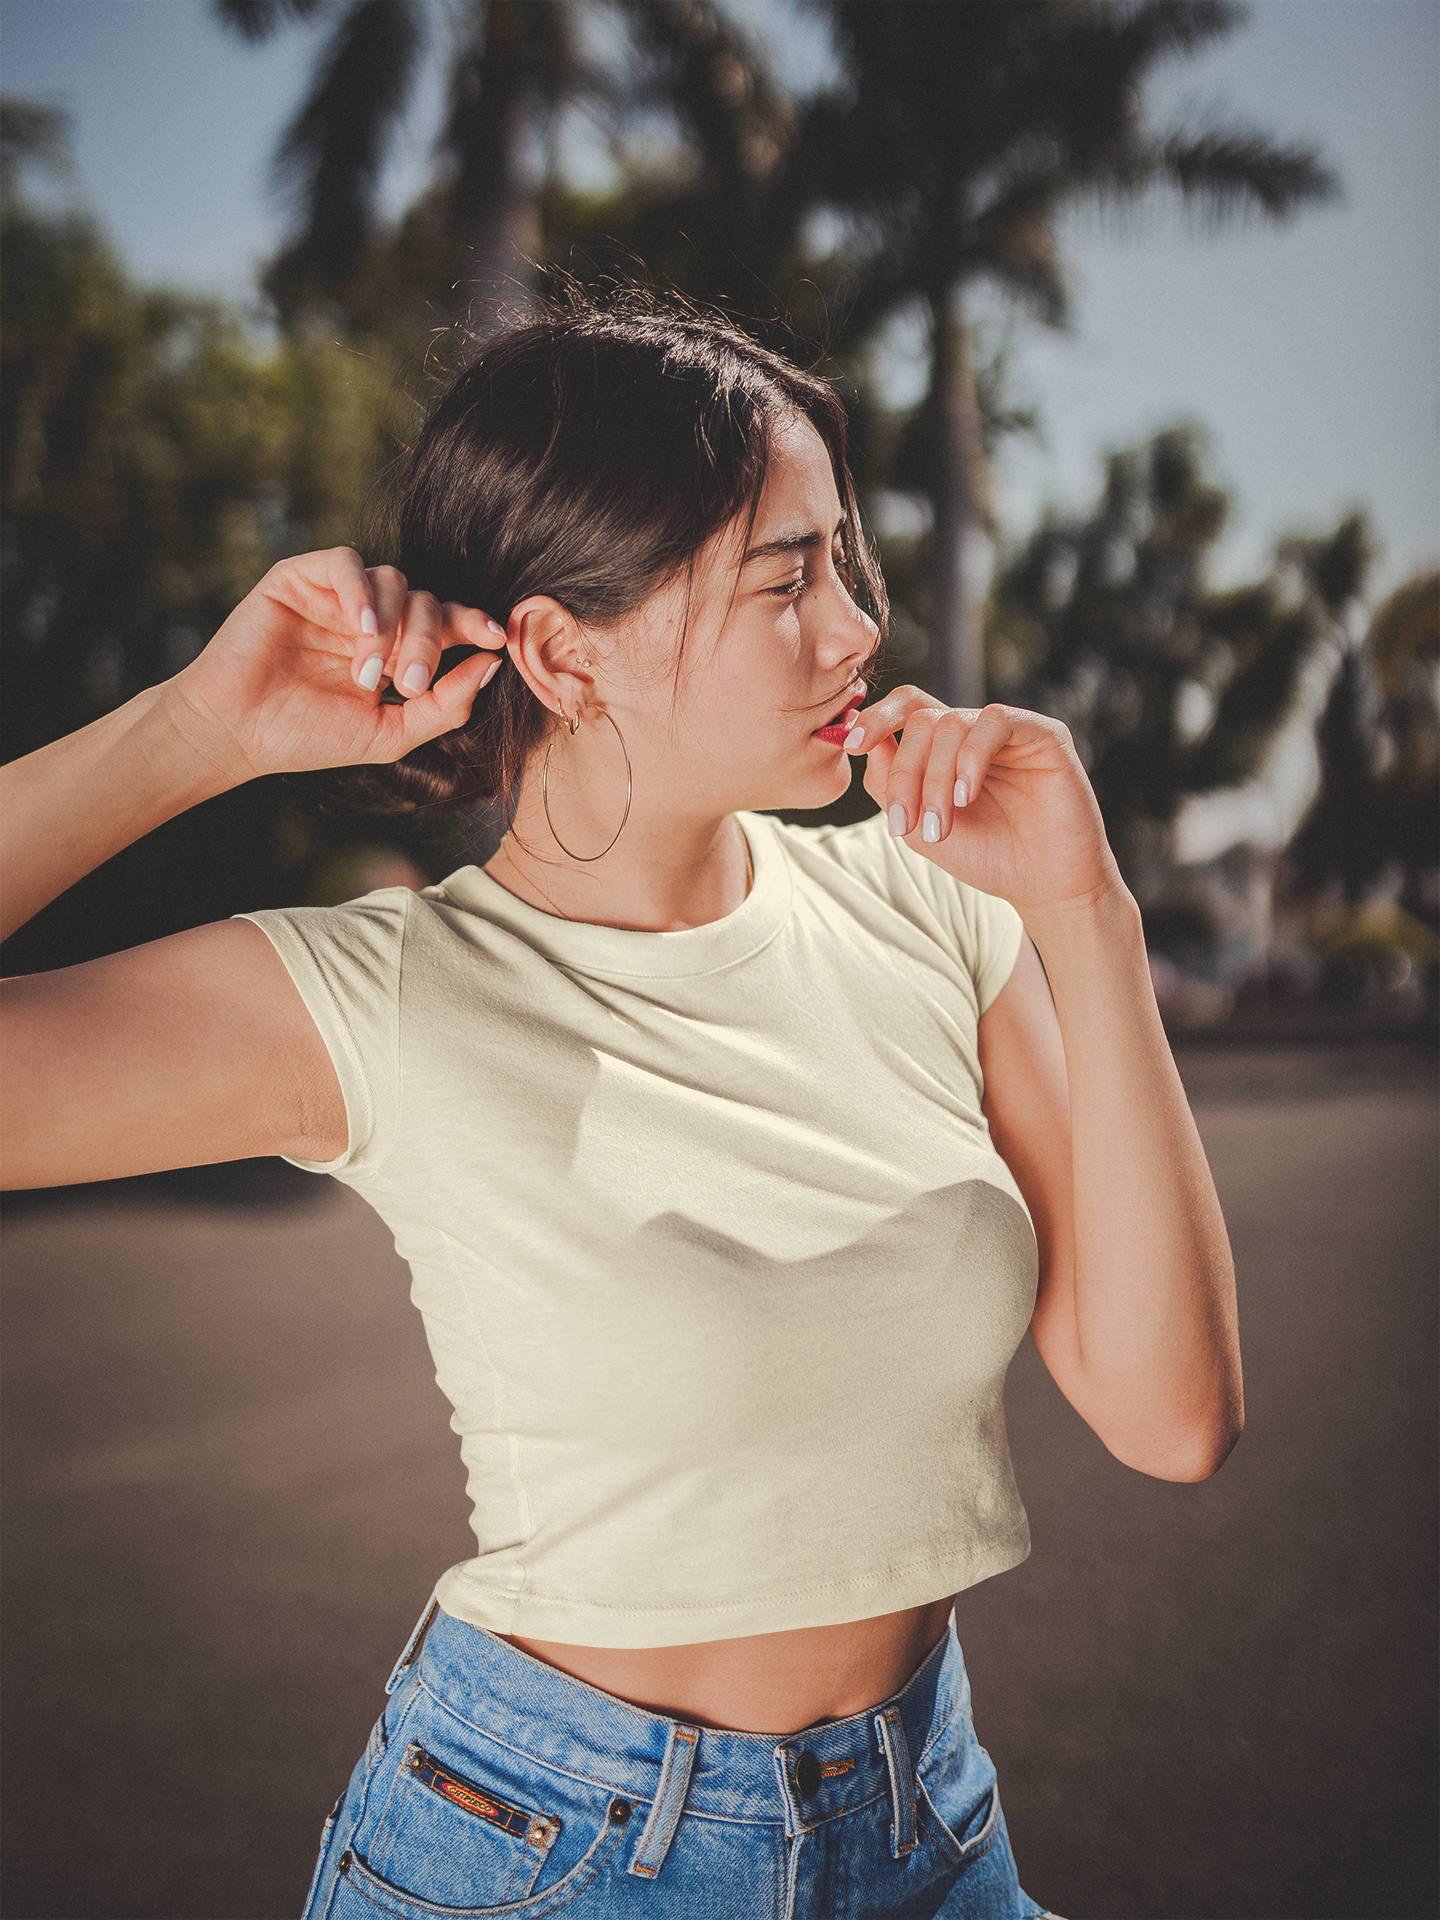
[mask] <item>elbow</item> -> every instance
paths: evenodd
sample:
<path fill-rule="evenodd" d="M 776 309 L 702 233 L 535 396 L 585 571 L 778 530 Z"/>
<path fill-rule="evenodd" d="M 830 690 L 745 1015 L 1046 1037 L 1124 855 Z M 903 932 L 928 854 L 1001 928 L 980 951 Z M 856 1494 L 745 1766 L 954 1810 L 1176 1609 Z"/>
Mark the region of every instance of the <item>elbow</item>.
<path fill-rule="evenodd" d="M 1150 1435 L 1137 1442 L 1127 1435 L 1127 1445 L 1106 1444 L 1114 1456 L 1124 1464 L 1152 1478 L 1178 1483 L 1198 1483 L 1216 1475 L 1240 1439 L 1244 1424 L 1243 1407 L 1237 1405 L 1210 1419 L 1170 1426 L 1162 1433 Z"/>

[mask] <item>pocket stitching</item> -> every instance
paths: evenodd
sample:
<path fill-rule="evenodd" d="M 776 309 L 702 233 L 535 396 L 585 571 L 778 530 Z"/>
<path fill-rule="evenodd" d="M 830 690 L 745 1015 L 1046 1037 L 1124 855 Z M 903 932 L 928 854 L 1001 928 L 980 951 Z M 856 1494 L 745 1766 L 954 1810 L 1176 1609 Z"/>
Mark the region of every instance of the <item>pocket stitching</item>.
<path fill-rule="evenodd" d="M 1000 1806 L 998 1782 L 991 1785 L 989 1810 L 981 1830 L 969 1842 L 962 1842 L 939 1814 L 922 1778 L 917 1773 L 916 1784 L 929 1816 L 933 1821 L 944 1844 L 955 1853 L 955 1865 L 966 1866 L 983 1857 L 994 1842 L 1000 1831 Z"/>
<path fill-rule="evenodd" d="M 358 1853 L 352 1852 L 352 1874 L 338 1875 L 375 1906 L 401 1920 L 409 1920 L 412 1914 L 436 1916 L 436 1920 L 489 1920 L 489 1916 L 538 1915 L 558 1910 L 585 1889 L 617 1846 L 626 1829 L 607 1819 L 586 1854 L 553 1886 L 520 1901 L 461 1908 L 441 1905 L 412 1894 L 379 1876 Z M 371 1885 L 363 1885 L 354 1876 L 354 1869 Z M 387 1898 L 399 1904 L 387 1904 Z"/>

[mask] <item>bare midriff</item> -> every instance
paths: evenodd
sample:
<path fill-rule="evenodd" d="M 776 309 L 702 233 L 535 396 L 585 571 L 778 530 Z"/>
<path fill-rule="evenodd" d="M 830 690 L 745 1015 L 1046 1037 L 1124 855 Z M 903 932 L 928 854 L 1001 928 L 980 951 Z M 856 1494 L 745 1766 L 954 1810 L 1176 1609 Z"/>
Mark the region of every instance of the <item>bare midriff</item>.
<path fill-rule="evenodd" d="M 943 1599 L 924 1606 L 854 1622 L 685 1645 L 634 1649 L 608 1649 L 503 1635 L 514 1646 L 573 1677 L 635 1705 L 694 1725 L 783 1736 L 867 1710 L 901 1689 L 945 1633 L 953 1600 Z"/>

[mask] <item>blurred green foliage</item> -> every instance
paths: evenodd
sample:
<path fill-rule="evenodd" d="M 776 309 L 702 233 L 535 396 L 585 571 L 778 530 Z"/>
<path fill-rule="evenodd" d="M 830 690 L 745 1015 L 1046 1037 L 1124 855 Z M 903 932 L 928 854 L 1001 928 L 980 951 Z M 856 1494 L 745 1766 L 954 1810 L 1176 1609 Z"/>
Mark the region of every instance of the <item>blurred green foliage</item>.
<path fill-rule="evenodd" d="M 64 123 L 47 109 L 11 100 L 0 115 L 2 542 L 3 755 L 39 746 L 185 664 L 275 558 L 378 530 L 374 483 L 469 340 L 548 275 L 649 280 L 733 312 L 769 342 L 823 365 L 847 396 L 861 501 L 910 503 L 914 526 L 880 541 L 895 612 L 885 678 L 935 683 L 946 543 L 987 506 L 983 467 L 1000 436 L 1036 425 L 1010 395 L 1005 352 L 979 358 L 956 293 L 988 275 L 1047 322 L 1063 318 L 1064 264 L 1055 248 L 1054 215 L 1077 192 L 1124 198 L 1162 181 L 1214 215 L 1255 202 L 1278 215 L 1331 189 L 1313 153 L 1219 130 L 1147 132 L 1135 88 L 1150 67 L 1236 24 L 1228 6 L 996 0 L 824 4 L 842 61 L 839 89 L 798 101 L 785 94 L 743 32 L 708 0 L 507 0 L 451 10 L 450 97 L 431 186 L 392 227 L 376 220 L 373 185 L 434 21 L 423 0 L 213 0 L 227 23 L 257 38 L 304 14 L 330 15 L 333 29 L 276 163 L 297 212 L 292 238 L 264 275 L 277 330 L 215 302 L 135 286 L 91 222 L 26 198 L 26 169 L 65 169 Z M 1353 644 L 1370 543 L 1360 520 L 1282 547 L 1264 580 L 1218 593 L 1206 573 L 1228 509 L 1194 434 L 1176 430 L 1112 459 L 1091 513 L 1047 520 L 1002 560 L 983 630 L 991 692 L 1065 718 L 1092 774 L 1121 863 L 1151 917 L 1214 938 L 1203 912 L 1172 889 L 1171 828 L 1187 797 L 1253 780 L 1318 663 L 1341 663 L 1320 733 L 1325 785 L 1295 850 L 1300 883 L 1363 908 L 1379 876 L 1419 923 L 1434 920 L 1436 668 L 1424 583 Z M 170 824 L 65 896 L 6 947 L 10 969 L 78 959 L 254 905 L 344 897 L 398 876 L 435 877 L 475 851 L 487 822 L 375 813 L 354 779 L 335 776 L 255 783 Z M 886 412 L 872 374 L 879 328 L 908 305 L 926 317 L 929 390 L 907 413 Z M 577 191 L 555 160 L 559 118 L 579 105 L 604 132 L 618 166 L 604 191 Z M 600 61 L 581 27 L 605 13 L 622 31 Z M 858 778 L 832 819 L 870 811 Z"/>
<path fill-rule="evenodd" d="M 26 164 L 63 165 L 63 126 L 41 108 L 0 113 L 4 166 L 0 186 L 0 524 L 0 652 L 6 689 L 0 733 L 6 760 L 81 726 L 186 664 L 277 557 L 352 539 L 377 473 L 412 417 L 382 356 L 336 347 L 311 329 L 267 343 L 222 303 L 135 287 L 93 223 L 71 212 L 40 211 L 25 194 Z M 76 960 L 247 907 L 304 897 L 313 870 L 351 837 L 374 834 L 374 819 L 358 814 L 343 780 L 260 781 L 198 809 L 114 860 L 6 944 L 9 969 Z M 436 827 L 401 821 L 385 837 L 414 841 L 422 867 L 442 837 Z"/>
<path fill-rule="evenodd" d="M 1101 498 L 1084 517 L 1046 519 L 1001 571 L 992 600 L 987 637 L 992 688 L 1003 697 L 1066 720 L 1098 794 L 1115 850 L 1132 884 L 1146 891 L 1145 864 L 1165 857 L 1167 834 L 1185 795 L 1242 785 L 1258 776 L 1278 730 L 1294 707 L 1301 676 L 1322 648 L 1339 646 L 1348 612 L 1363 593 L 1371 546 L 1363 520 L 1347 517 L 1327 539 L 1285 542 L 1268 577 L 1251 585 L 1216 592 L 1206 579 L 1211 553 L 1225 526 L 1229 500 L 1205 475 L 1201 441 L 1192 431 L 1173 430 L 1109 459 Z"/>
<path fill-rule="evenodd" d="M 1440 571 L 1407 580 L 1376 608 L 1362 645 L 1346 652 L 1316 732 L 1324 771 L 1319 796 L 1290 849 L 1297 885 L 1345 910 L 1392 906 L 1421 927 L 1440 927 L 1440 590 Z M 1354 925 L 1353 916 L 1341 913 L 1320 934 L 1330 948 L 1343 944 L 1342 927 Z M 1416 938 L 1400 924 L 1396 944 L 1408 951 Z"/>

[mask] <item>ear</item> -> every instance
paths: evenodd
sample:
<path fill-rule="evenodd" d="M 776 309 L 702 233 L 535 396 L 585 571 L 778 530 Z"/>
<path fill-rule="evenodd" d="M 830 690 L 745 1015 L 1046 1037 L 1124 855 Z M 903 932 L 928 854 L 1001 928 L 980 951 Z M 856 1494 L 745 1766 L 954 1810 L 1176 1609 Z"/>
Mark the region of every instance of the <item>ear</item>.
<path fill-rule="evenodd" d="M 573 614 L 552 597 L 536 595 L 519 602 L 511 611 L 507 632 L 507 644 L 511 659 L 536 698 L 553 713 L 568 719 L 593 702 L 595 690 L 584 630 Z"/>

